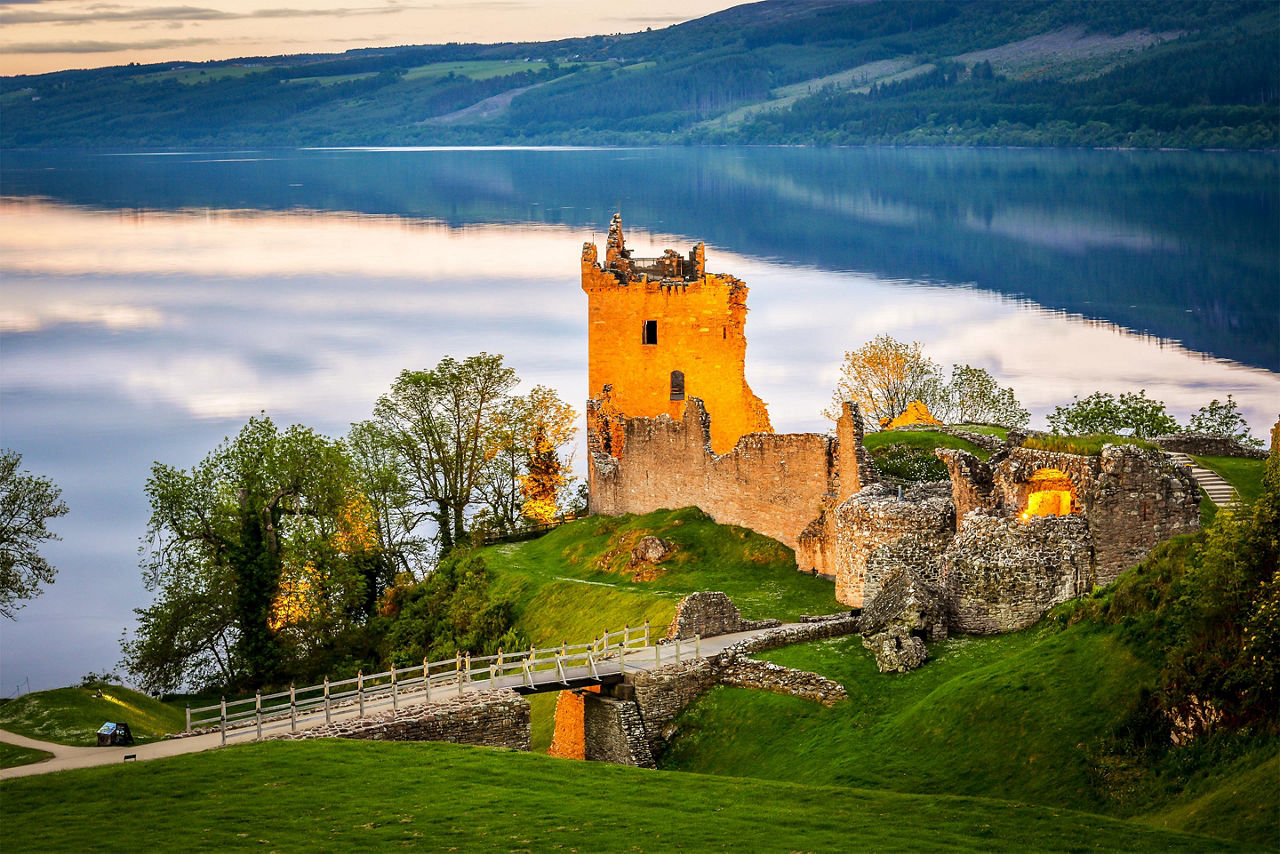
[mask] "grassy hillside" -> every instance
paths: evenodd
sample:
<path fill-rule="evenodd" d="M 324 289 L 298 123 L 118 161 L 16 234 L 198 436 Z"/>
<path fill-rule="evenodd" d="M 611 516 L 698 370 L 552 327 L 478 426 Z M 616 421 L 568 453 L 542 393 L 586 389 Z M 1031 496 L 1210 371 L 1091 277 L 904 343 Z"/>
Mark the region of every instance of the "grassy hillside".
<path fill-rule="evenodd" d="M 502 143 L 745 143 L 1260 147 L 1277 145 L 1280 80 L 1274 49 L 1280 18 L 1274 4 L 1244 0 L 1227 4 L 1193 0 L 1098 3 L 1079 0 L 915 0 L 911 2 L 836 3 L 829 0 L 779 0 L 745 5 L 654 32 L 499 45 L 431 45 L 201 63 L 171 63 L 4 78 L 0 83 L 0 145 L 65 147 L 497 144 Z"/>
<path fill-rule="evenodd" d="M 51 758 L 53 754 L 41 750 L 21 747 L 0 741 L 0 768 L 7 768 L 30 764 Z"/>
<path fill-rule="evenodd" d="M 96 730 L 106 721 L 127 722 L 136 741 L 152 741 L 165 734 L 182 730 L 185 725 L 184 713 L 151 697 L 120 686 L 103 685 L 90 687 L 69 687 L 27 694 L 0 704 L 0 728 L 36 739 L 74 746 L 96 746 Z M 94 695 L 101 688 L 101 698 Z"/>
<path fill-rule="evenodd" d="M 835 599 L 832 582 L 797 572 L 792 551 L 771 539 L 739 527 L 718 525 L 695 507 L 636 516 L 592 517 L 565 525 L 543 538 L 523 543 L 494 546 L 480 552 L 494 577 L 491 595 L 515 600 L 517 625 L 537 645 L 583 641 L 624 624 L 640 625 L 647 617 L 656 632 L 664 632 L 681 597 L 693 592 L 716 589 L 727 593 L 749 619 L 772 617 L 791 620 L 801 615 L 830 613 L 844 609 Z M 636 569 L 629 566 L 631 550 L 647 534 L 675 543 L 675 552 L 658 566 L 659 575 L 651 580 L 634 580 Z"/>
<path fill-rule="evenodd" d="M 16 850 L 223 850 L 253 847 L 271 851 L 366 850 L 403 846 L 451 850 L 584 850 L 588 851 L 751 850 L 925 850 L 982 851 L 1070 850 L 1183 851 L 1234 850 L 1228 843 L 1093 815 L 983 798 L 905 795 L 893 792 L 664 773 L 515 753 L 432 743 L 298 742 L 238 746 L 209 753 L 122 767 L 112 766 L 0 783 L 6 811 L 5 840 Z M 122 795 L 140 811 L 137 821 L 121 821 L 118 809 Z"/>
<path fill-rule="evenodd" d="M 1263 491 L 1263 478 L 1266 466 L 1266 460 L 1231 457 L 1196 456 L 1192 458 L 1201 466 L 1213 471 L 1226 480 L 1235 488 L 1244 503 L 1251 504 L 1259 498 Z"/>
<path fill-rule="evenodd" d="M 829 709 L 798 699 L 720 686 L 702 698 L 678 721 L 679 735 L 660 765 L 665 769 L 924 793 L 994 797 L 1116 815 L 1262 844 L 1280 833 L 1275 792 L 1280 791 L 1280 738 L 1266 737 L 1215 745 L 1225 757 L 1183 756 L 1148 767 L 1131 757 L 1116 734 L 1131 726 L 1153 681 L 1153 671 L 1113 634 L 1082 625 L 1063 631 L 1046 626 L 999 638 L 955 638 L 931 646 L 932 661 L 909 674 L 881 675 L 856 636 L 776 650 L 762 658 L 827 675 L 846 685 L 851 699 Z"/>

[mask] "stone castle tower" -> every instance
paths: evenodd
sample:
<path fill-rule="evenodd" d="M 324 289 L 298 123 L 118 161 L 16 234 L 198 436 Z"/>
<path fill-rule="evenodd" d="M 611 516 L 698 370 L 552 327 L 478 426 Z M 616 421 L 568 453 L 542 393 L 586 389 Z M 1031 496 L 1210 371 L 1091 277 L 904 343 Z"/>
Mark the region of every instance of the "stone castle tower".
<path fill-rule="evenodd" d="M 603 412 L 624 414 L 629 417 L 652 417 L 665 414 L 680 422 L 688 398 L 699 397 L 711 419 L 711 445 L 716 453 L 727 453 L 743 434 L 772 431 L 766 407 L 747 385 L 744 368 L 747 285 L 732 276 L 705 273 L 705 247 L 699 242 L 685 257 L 669 249 L 659 258 L 633 258 L 624 241 L 620 215 L 615 214 L 610 224 L 603 266 L 599 262 L 595 243 L 584 244 L 581 263 L 583 289 L 588 296 L 589 393 Z"/>

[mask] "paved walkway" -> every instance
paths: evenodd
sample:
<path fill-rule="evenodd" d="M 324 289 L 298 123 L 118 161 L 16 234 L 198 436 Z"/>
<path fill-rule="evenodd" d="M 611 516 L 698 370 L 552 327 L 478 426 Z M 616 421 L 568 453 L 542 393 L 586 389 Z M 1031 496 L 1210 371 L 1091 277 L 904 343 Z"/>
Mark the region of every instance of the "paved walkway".
<path fill-rule="evenodd" d="M 1215 505 L 1221 506 L 1238 501 L 1238 496 L 1233 486 L 1215 472 L 1198 466 L 1190 456 L 1182 453 L 1170 453 L 1169 456 L 1177 463 L 1189 469 L 1193 477 Z"/>
<path fill-rule="evenodd" d="M 222 746 L 221 734 L 217 732 L 177 739 L 170 739 L 127 747 L 72 747 L 37 740 L 0 730 L 0 741 L 54 753 L 53 758 L 37 763 L 0 770 L 0 780 L 65 770 L 134 761 L 143 761 L 209 750 Z M 677 651 L 676 644 L 663 644 L 630 651 L 625 657 L 626 671 L 648 670 L 675 662 Z M 763 629 L 717 636 L 700 640 L 696 648 L 703 658 L 717 654 L 729 646 L 771 630 Z M 458 697 L 457 691 L 436 687 L 429 700 L 420 694 L 402 695 L 399 701 L 401 709 L 425 703 L 443 703 Z M 498 688 L 520 686 L 521 676 L 513 675 L 496 680 L 496 685 L 484 680 L 467 683 L 463 691 L 470 693 Z M 304 729 L 326 723 L 323 711 L 298 715 L 298 729 Z M 333 708 L 332 719 L 342 720 L 360 717 L 356 706 Z M 695 642 L 687 640 L 679 644 L 680 660 L 693 659 L 695 652 Z M 227 735 L 246 742 L 252 740 L 255 729 L 251 724 Z M 578 680 L 586 676 L 586 667 L 565 668 L 566 678 Z M 366 714 L 388 710 L 391 703 L 388 699 L 378 704 L 366 703 Z M 559 690 L 545 680 L 545 671 L 537 674 L 544 690 Z M 615 660 L 607 669 L 604 661 L 599 668 L 601 673 L 616 673 L 618 668 Z"/>

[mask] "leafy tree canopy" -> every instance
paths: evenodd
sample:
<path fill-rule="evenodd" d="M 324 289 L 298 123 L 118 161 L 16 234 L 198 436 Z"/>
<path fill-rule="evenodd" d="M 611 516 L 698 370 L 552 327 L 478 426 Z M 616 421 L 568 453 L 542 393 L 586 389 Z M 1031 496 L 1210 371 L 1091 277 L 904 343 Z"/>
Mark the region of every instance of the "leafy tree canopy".
<path fill-rule="evenodd" d="M 1082 399 L 1077 396 L 1071 404 L 1057 407 L 1047 418 L 1052 432 L 1064 435 L 1105 434 L 1131 434 L 1143 439 L 1179 432 L 1180 428 L 1176 420 L 1167 412 L 1164 403 L 1147 397 L 1143 389 L 1137 393 L 1127 392 L 1117 397 L 1109 393 L 1096 392 Z"/>
<path fill-rule="evenodd" d="M 22 455 L 9 449 L 0 449 L 0 615 L 13 620 L 26 601 L 42 593 L 41 586 L 53 583 L 57 569 L 38 553 L 42 542 L 61 539 L 47 527 L 48 521 L 66 514 L 69 507 L 61 500 L 61 490 L 49 479 L 19 470 Z"/>
<path fill-rule="evenodd" d="M 1250 434 L 1248 424 L 1229 393 L 1224 404 L 1215 398 L 1206 406 L 1201 407 L 1191 418 L 1188 428 L 1190 432 L 1207 433 L 1227 437 L 1253 447 L 1262 447 L 1262 442 Z"/>

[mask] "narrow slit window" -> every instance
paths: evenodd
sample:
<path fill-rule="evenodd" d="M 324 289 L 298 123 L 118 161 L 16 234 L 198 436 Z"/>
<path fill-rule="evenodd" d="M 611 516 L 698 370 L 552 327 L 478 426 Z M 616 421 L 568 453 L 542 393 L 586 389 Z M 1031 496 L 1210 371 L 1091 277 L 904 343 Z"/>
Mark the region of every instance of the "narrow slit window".
<path fill-rule="evenodd" d="M 670 399 L 673 401 L 683 401 L 685 398 L 685 378 L 683 372 L 677 370 L 671 372 L 670 379 Z"/>
<path fill-rule="evenodd" d="M 643 335 L 643 344 L 648 345 L 657 345 L 657 320 L 648 320 L 644 322 Z"/>

